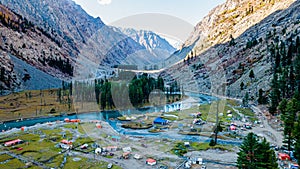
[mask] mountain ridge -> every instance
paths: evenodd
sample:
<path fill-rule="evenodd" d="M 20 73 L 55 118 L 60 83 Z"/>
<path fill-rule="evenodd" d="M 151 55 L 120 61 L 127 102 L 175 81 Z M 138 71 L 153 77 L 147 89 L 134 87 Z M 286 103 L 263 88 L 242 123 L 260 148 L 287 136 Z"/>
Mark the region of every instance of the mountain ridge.
<path fill-rule="evenodd" d="M 258 97 L 258 90 L 261 89 L 267 94 L 270 88 L 272 77 L 273 64 L 269 51 L 269 45 L 278 43 L 276 39 L 278 37 L 279 41 L 285 41 L 292 35 L 294 40 L 298 34 L 293 33 L 299 29 L 299 15 L 296 10 L 299 6 L 299 2 L 295 1 L 275 1 L 274 4 L 270 4 L 272 13 L 266 16 L 258 18 L 259 22 L 250 22 L 254 24 L 247 28 L 246 31 L 240 32 L 238 37 L 232 36 L 231 31 L 223 35 L 222 43 L 216 43 L 219 39 L 216 38 L 212 44 L 210 40 L 198 38 L 204 33 L 197 33 L 193 36 L 199 39 L 195 40 L 196 44 L 193 50 L 197 54 L 192 57 L 188 55 L 185 60 L 178 63 L 161 74 L 168 76 L 169 73 L 178 81 L 186 81 L 190 83 L 183 84 L 184 90 L 200 92 L 205 93 L 216 94 L 216 90 L 221 84 L 225 84 L 226 89 L 222 94 L 227 96 L 240 98 L 244 97 L 246 92 L 252 91 L 250 96 L 254 98 Z M 260 10 L 253 9 L 253 13 L 249 13 L 246 15 L 253 19 L 253 17 L 260 14 Z M 256 75 L 255 79 L 249 78 L 249 73 L 252 69 Z M 246 90 L 240 90 L 242 81 L 245 85 Z M 212 10 L 220 9 L 226 5 L 230 1 Z M 276 32 L 271 38 L 267 38 L 270 32 Z M 190 42 L 188 41 L 184 44 L 187 47 Z M 247 3 L 253 1 L 242 1 L 242 3 Z M 235 9 L 230 12 L 234 15 Z M 217 28 L 221 25 L 214 25 Z M 211 17 L 207 15 L 206 19 Z M 247 20 L 247 18 L 243 18 L 242 20 Z M 202 24 L 202 21 L 197 25 Z M 266 6 L 264 8 L 270 8 Z M 212 32 L 210 35 L 214 35 Z"/>

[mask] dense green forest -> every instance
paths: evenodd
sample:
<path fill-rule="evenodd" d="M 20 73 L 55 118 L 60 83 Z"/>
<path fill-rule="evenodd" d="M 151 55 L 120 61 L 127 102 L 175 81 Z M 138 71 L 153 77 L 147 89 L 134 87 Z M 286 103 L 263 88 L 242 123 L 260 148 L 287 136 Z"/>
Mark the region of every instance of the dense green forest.
<path fill-rule="evenodd" d="M 156 91 L 160 91 L 160 95 L 162 92 L 166 97 L 166 102 L 172 102 L 177 101 L 180 96 L 177 92 L 179 92 L 180 90 L 175 80 L 171 85 L 166 87 L 165 83 L 162 77 L 159 77 L 156 79 L 146 74 L 140 75 L 135 75 L 133 79 L 129 81 L 125 80 L 116 79 L 112 80 L 104 79 L 95 79 L 93 82 L 89 81 L 74 81 L 74 98 L 76 102 L 92 102 L 96 101 L 102 110 L 113 109 L 117 108 L 118 109 L 134 107 L 139 107 L 147 105 L 149 102 L 149 96 L 151 92 Z M 176 95 L 179 97 L 174 97 Z"/>
<path fill-rule="evenodd" d="M 284 125 L 284 143 L 286 143 L 289 151 L 293 150 L 297 159 L 300 160 L 300 118 L 298 118 L 298 114 L 300 110 L 300 93 L 299 95 L 300 87 L 300 40 L 299 36 L 295 37 L 293 34 L 285 41 L 279 41 L 276 37 L 269 47 L 270 52 L 271 56 L 271 60 L 273 65 L 273 79 L 271 85 L 271 91 L 269 95 L 269 99 L 270 105 L 269 110 L 271 114 L 275 115 L 280 114 L 281 119 Z"/>

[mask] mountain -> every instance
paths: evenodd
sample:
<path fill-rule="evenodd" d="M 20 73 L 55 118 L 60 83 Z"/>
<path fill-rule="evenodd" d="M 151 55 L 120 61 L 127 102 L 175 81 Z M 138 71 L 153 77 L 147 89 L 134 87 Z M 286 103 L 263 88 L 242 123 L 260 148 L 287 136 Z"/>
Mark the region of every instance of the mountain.
<path fill-rule="evenodd" d="M 23 61 L 27 64 L 44 72 L 56 78 L 67 80 L 81 78 L 85 78 L 97 75 L 102 76 L 111 73 L 111 67 L 120 64 L 133 64 L 138 65 L 140 69 L 145 65 L 156 63 L 158 61 L 156 57 L 134 40 L 121 32 L 117 31 L 103 23 L 100 18 L 94 18 L 87 14 L 81 7 L 71 0 L 63 0 L 59 1 L 51 0 L 46 0 L 42 1 L 36 0 L 0 0 L 1 28 L 1 36 L 0 40 L 1 46 L 1 56 L 0 60 L 3 70 L 3 79 L 0 79 L 2 87 L 6 89 L 17 88 L 21 88 L 23 81 L 21 76 L 17 76 L 18 73 L 13 70 L 14 64 L 10 56 L 14 56 Z"/>
<path fill-rule="evenodd" d="M 166 40 L 160 36 L 151 31 L 141 30 L 137 30 L 130 28 L 118 28 L 121 32 L 128 36 L 141 45 L 152 54 L 160 61 L 161 61 L 169 57 L 176 49 Z"/>
<path fill-rule="evenodd" d="M 273 75 L 274 63 L 275 58 L 270 53 L 270 46 L 279 46 L 282 44 L 287 49 L 290 42 L 295 40 L 299 34 L 299 23 L 300 15 L 298 11 L 300 3 L 294 0 L 263 0 L 259 1 L 247 0 L 228 0 L 223 4 L 218 6 L 214 9 L 200 22 L 196 26 L 191 34 L 189 39 L 185 42 L 183 48 L 192 47 L 193 55 L 189 54 L 185 59 L 161 73 L 165 78 L 171 81 L 177 80 L 183 87 L 187 91 L 195 91 L 204 93 L 225 95 L 240 98 L 244 97 L 245 93 L 249 92 L 250 97 L 256 98 L 258 94 L 258 90 L 262 89 L 267 96 Z M 255 79 L 249 77 L 251 70 L 255 73 Z M 242 82 L 246 85 L 242 90 L 240 86 Z M 178 50 L 177 53 L 182 53 Z M 287 41 L 288 43 L 281 43 Z"/>

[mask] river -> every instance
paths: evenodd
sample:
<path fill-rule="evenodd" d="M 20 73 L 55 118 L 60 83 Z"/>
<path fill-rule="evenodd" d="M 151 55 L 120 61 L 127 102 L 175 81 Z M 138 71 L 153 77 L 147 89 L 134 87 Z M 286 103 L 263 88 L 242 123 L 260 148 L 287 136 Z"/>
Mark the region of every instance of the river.
<path fill-rule="evenodd" d="M 180 109 L 191 106 L 193 104 L 205 104 L 217 99 L 217 98 L 210 96 L 201 94 L 189 93 L 185 93 L 190 97 L 196 101 L 192 103 L 188 102 L 178 102 L 161 106 L 152 106 L 135 109 L 131 109 L 119 111 L 105 111 L 88 113 L 80 114 L 47 117 L 39 118 L 27 119 L 20 121 L 11 121 L 0 124 L 0 131 L 6 130 L 4 131 L 9 130 L 15 128 L 20 128 L 24 126 L 28 127 L 33 125 L 45 123 L 49 122 L 62 121 L 66 118 L 73 119 L 80 119 L 84 121 L 91 120 L 98 120 L 107 121 L 112 127 L 116 131 L 121 134 L 133 136 L 153 137 L 157 137 L 170 139 L 191 141 L 196 142 L 194 141 L 208 142 L 210 139 L 206 137 L 198 136 L 184 135 L 178 134 L 176 130 L 170 133 L 149 133 L 148 130 L 139 130 L 125 129 L 121 127 L 122 122 L 115 120 L 118 117 L 125 115 L 141 114 L 157 112 L 162 112 L 160 111 L 168 112 Z M 219 143 L 228 144 L 240 144 L 240 141 L 219 140 Z"/>

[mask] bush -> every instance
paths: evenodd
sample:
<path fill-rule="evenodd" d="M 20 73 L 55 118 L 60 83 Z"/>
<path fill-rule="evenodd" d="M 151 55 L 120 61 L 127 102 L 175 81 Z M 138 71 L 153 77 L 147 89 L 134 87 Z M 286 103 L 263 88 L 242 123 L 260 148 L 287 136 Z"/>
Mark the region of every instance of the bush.
<path fill-rule="evenodd" d="M 56 113 L 56 111 L 53 107 L 50 111 L 50 114 L 52 114 Z"/>
<path fill-rule="evenodd" d="M 215 146 L 216 144 L 214 140 L 212 139 L 211 138 L 209 145 L 210 146 Z"/>

